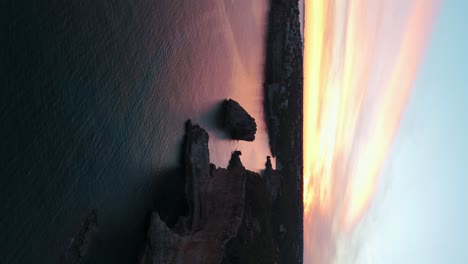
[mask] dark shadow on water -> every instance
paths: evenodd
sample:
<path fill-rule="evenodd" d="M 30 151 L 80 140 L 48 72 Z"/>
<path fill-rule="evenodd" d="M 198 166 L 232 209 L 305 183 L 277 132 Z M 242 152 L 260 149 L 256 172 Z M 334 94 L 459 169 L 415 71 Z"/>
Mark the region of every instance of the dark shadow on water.
<path fill-rule="evenodd" d="M 229 135 L 224 128 L 224 118 L 225 114 L 224 99 L 218 103 L 204 111 L 201 115 L 200 120 L 200 125 L 208 131 L 212 133 L 219 139 L 223 139 L 228 140 L 230 139 Z"/>
<path fill-rule="evenodd" d="M 171 167 L 158 170 L 151 173 L 154 180 L 143 190 L 135 191 L 136 193 L 129 196 L 135 198 L 131 204 L 137 204 L 136 206 L 128 207 L 130 203 L 122 204 L 117 204 L 121 201 L 116 201 L 117 218 L 109 220 L 99 226 L 98 233 L 96 237 L 96 241 L 92 241 L 89 257 L 87 257 L 83 263 L 136 263 L 143 249 L 146 238 L 146 234 L 149 224 L 150 214 L 154 212 L 158 212 L 161 218 L 169 227 L 173 227 L 179 217 L 186 214 L 187 210 L 187 205 L 185 193 L 185 178 L 181 166 Z M 133 243 L 123 243 L 127 240 Z M 115 250 L 121 250 L 118 254 Z"/>
<path fill-rule="evenodd" d="M 157 182 L 153 189 L 155 193 L 153 201 L 155 202 L 152 207 L 154 211 L 158 212 L 162 220 L 170 227 L 174 227 L 178 218 L 187 214 L 187 202 L 185 192 L 185 176 L 181 167 L 173 167 L 165 170 L 161 173 L 162 179 Z"/>

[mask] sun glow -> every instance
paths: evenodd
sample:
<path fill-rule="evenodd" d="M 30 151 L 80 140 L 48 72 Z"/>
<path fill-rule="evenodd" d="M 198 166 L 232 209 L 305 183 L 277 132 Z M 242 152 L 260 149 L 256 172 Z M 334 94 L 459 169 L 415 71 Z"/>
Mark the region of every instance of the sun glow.
<path fill-rule="evenodd" d="M 405 107 L 428 37 L 437 4 L 435 0 L 395 0 L 391 1 L 377 0 L 305 0 L 304 55 L 304 245 L 304 263 L 324 263 L 333 257 L 333 238 L 336 233 L 348 233 L 364 215 L 374 195 L 379 175 L 388 153 Z"/>

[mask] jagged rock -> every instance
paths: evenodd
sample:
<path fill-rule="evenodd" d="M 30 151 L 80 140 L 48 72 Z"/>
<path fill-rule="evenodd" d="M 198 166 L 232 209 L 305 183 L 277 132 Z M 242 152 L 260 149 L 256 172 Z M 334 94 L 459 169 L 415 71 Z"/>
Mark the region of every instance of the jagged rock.
<path fill-rule="evenodd" d="M 272 207 L 265 178 L 256 173 L 246 170 L 245 204 L 243 210 L 244 210 L 242 223 L 237 232 L 237 235 L 227 243 L 223 260 L 223 264 L 251 263 L 260 264 L 265 264 L 278 263 L 278 256 L 276 243 L 273 238 L 272 219 Z"/>
<path fill-rule="evenodd" d="M 208 139 L 208 134 L 197 125 L 192 125 L 189 120 L 187 127 L 183 159 L 186 177 L 186 193 L 189 210 L 186 217 L 180 217 L 174 230 L 170 230 L 160 219 L 157 213 L 152 216 L 145 249 L 141 258 L 140 264 L 172 263 L 215 264 L 221 263 L 226 243 L 235 236 L 242 222 L 244 212 L 246 171 L 239 159 L 240 152 L 233 153 L 233 160 L 229 162 L 236 165 L 228 169 L 218 168 L 209 162 Z"/>
<path fill-rule="evenodd" d="M 87 254 L 95 234 L 98 228 L 98 221 L 97 214 L 96 210 L 91 210 L 85 217 L 82 222 L 81 226 L 77 233 L 72 238 L 68 247 L 65 253 L 62 257 L 62 263 L 73 264 L 77 263 L 81 263 L 83 259 Z"/>
<path fill-rule="evenodd" d="M 191 121 L 189 120 L 186 125 L 186 133 L 184 155 L 184 163 L 185 167 L 186 183 L 185 187 L 189 210 L 187 215 L 193 216 L 187 221 L 191 228 L 196 230 L 200 228 L 201 208 L 200 204 L 201 192 L 209 179 L 210 171 L 209 151 L 208 146 L 209 136 L 207 132 L 197 125 L 192 125 Z"/>
<path fill-rule="evenodd" d="M 178 250 L 178 246 L 180 242 L 180 236 L 173 233 L 159 217 L 158 213 L 152 213 L 150 221 L 150 225 L 147 234 L 147 241 L 145 247 L 145 253 L 141 260 L 141 264 L 150 264 L 154 263 L 167 264 L 172 264 L 176 254 Z"/>
<path fill-rule="evenodd" d="M 273 227 L 275 239 L 278 243 L 279 251 L 279 263 L 303 263 L 303 174 L 303 105 L 303 50 L 301 32 L 301 19 L 299 13 L 298 0 L 287 1 L 279 0 L 272 0 L 270 6 L 266 48 L 265 53 L 264 106 L 265 117 L 269 136 L 271 153 L 276 159 L 276 170 L 280 170 L 282 177 L 277 177 L 280 181 L 280 188 L 276 188 L 275 176 L 270 175 L 267 168 L 264 176 L 269 182 L 269 190 L 272 195 Z M 278 231 L 281 223 L 288 232 L 282 233 Z"/>
<path fill-rule="evenodd" d="M 241 107 L 239 103 L 231 99 L 225 101 L 224 105 L 225 111 L 225 126 L 229 133 L 232 139 L 248 141 L 254 141 L 257 128 L 257 126 L 254 118 L 253 118 Z"/>
<path fill-rule="evenodd" d="M 267 171 L 271 171 L 273 170 L 271 161 L 271 157 L 269 156 L 267 156 L 267 160 L 265 164 L 266 170 Z"/>
<path fill-rule="evenodd" d="M 273 202 L 281 195 L 281 175 L 280 171 L 274 170 L 273 170 L 270 156 L 267 156 L 267 160 L 265 164 L 265 169 L 263 173 L 265 179 L 267 183 L 267 186 L 268 192 L 270 196 L 270 201 Z"/>

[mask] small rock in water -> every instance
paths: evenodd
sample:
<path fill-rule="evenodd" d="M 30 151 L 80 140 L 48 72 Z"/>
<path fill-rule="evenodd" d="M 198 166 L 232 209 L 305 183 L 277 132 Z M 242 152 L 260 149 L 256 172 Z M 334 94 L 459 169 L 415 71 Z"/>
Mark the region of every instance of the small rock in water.
<path fill-rule="evenodd" d="M 225 101 L 225 126 L 229 133 L 232 139 L 248 141 L 254 141 L 257 128 L 257 126 L 254 118 L 253 118 L 241 107 L 239 103 L 231 99 Z"/>

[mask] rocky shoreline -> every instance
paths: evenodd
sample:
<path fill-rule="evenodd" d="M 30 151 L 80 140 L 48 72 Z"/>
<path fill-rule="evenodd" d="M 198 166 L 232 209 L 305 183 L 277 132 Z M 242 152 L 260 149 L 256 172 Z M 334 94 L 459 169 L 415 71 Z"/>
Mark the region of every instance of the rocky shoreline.
<path fill-rule="evenodd" d="M 180 263 L 207 264 L 266 263 L 303 264 L 303 175 L 302 116 L 303 99 L 302 40 L 300 30 L 299 8 L 297 0 L 271 0 L 268 26 L 265 64 L 264 107 L 272 155 L 276 157 L 276 170 L 273 168 L 270 157 L 266 157 L 265 169 L 259 173 L 246 170 L 241 161 L 241 153 L 237 151 L 233 152 L 227 168 L 220 168 L 210 162 L 208 145 L 209 137 L 207 132 L 201 127 L 188 121 L 186 125 L 186 131 L 181 160 L 184 177 L 180 192 L 173 194 L 181 199 L 175 208 L 171 208 L 171 216 L 164 210 L 158 210 L 151 213 L 146 234 L 146 240 L 138 261 L 141 264 L 159 264 Z M 238 103 L 227 99 L 224 103 L 224 115 L 223 125 L 232 140 L 254 141 L 257 128 L 255 121 Z M 93 211 L 84 221 L 82 226 L 72 241 L 64 257 L 64 263 L 80 263 L 88 250 L 93 234 L 97 228 L 97 214 Z"/>
<path fill-rule="evenodd" d="M 303 263 L 303 202 L 302 198 L 303 188 L 303 142 L 302 138 L 303 128 L 303 48 L 300 27 L 299 6 L 297 0 L 271 0 L 268 28 L 265 69 L 264 98 L 264 106 L 272 154 L 276 157 L 276 168 L 281 171 L 281 194 L 273 205 L 273 227 L 275 239 L 278 243 L 281 252 L 279 263 Z"/>
<path fill-rule="evenodd" d="M 200 126 L 188 123 L 183 158 L 186 180 L 185 189 L 189 211 L 185 216 L 180 216 L 175 226 L 169 229 L 156 212 L 152 214 L 145 247 L 140 264 L 169 263 L 221 263 L 225 264 L 244 263 L 303 263 L 303 148 L 302 144 L 303 122 L 303 52 L 300 28 L 299 8 L 297 0 L 271 0 L 268 27 L 265 64 L 264 106 L 272 154 L 276 157 L 276 171 L 272 167 L 270 157 L 267 157 L 265 169 L 259 174 L 245 169 L 240 159 L 240 152 L 232 153 L 231 161 L 227 169 L 217 167 L 209 162 L 208 135 Z M 256 127 L 245 111 L 240 111 L 236 104 L 226 102 L 236 109 L 230 117 L 233 120 L 242 116 L 242 122 L 234 122 L 244 135 L 240 137 L 234 129 L 236 125 L 224 124 L 233 139 L 253 141 Z"/>
<path fill-rule="evenodd" d="M 98 218 L 96 210 L 91 210 L 85 217 L 82 221 L 81 225 L 79 229 L 75 235 L 70 239 L 70 243 L 67 248 L 65 252 L 61 257 L 61 263 L 75 264 L 82 263 L 85 258 L 88 254 L 90 248 L 95 235 L 98 230 Z"/>
<path fill-rule="evenodd" d="M 208 134 L 204 129 L 187 121 L 185 145 L 183 153 L 183 161 L 185 169 L 185 187 L 188 206 L 188 213 L 184 216 L 180 216 L 174 228 L 170 229 L 161 219 L 157 212 L 152 213 L 146 241 L 140 264 L 175 263 L 275 263 L 278 259 L 278 249 L 272 235 L 271 222 L 271 207 L 273 194 L 267 190 L 279 189 L 279 186 L 274 186 L 276 176 L 271 167 L 266 169 L 266 173 L 262 176 L 254 172 L 246 170 L 242 164 L 239 151 L 233 152 L 228 168 L 218 168 L 209 162 Z M 265 180 L 268 176 L 273 178 L 269 181 Z"/>
<path fill-rule="evenodd" d="M 257 130 L 257 126 L 254 118 L 249 115 L 240 105 L 239 103 L 231 99 L 224 101 L 223 105 L 224 111 L 224 126 L 230 135 L 231 139 L 238 140 L 251 141 L 255 141 L 255 135 Z"/>

